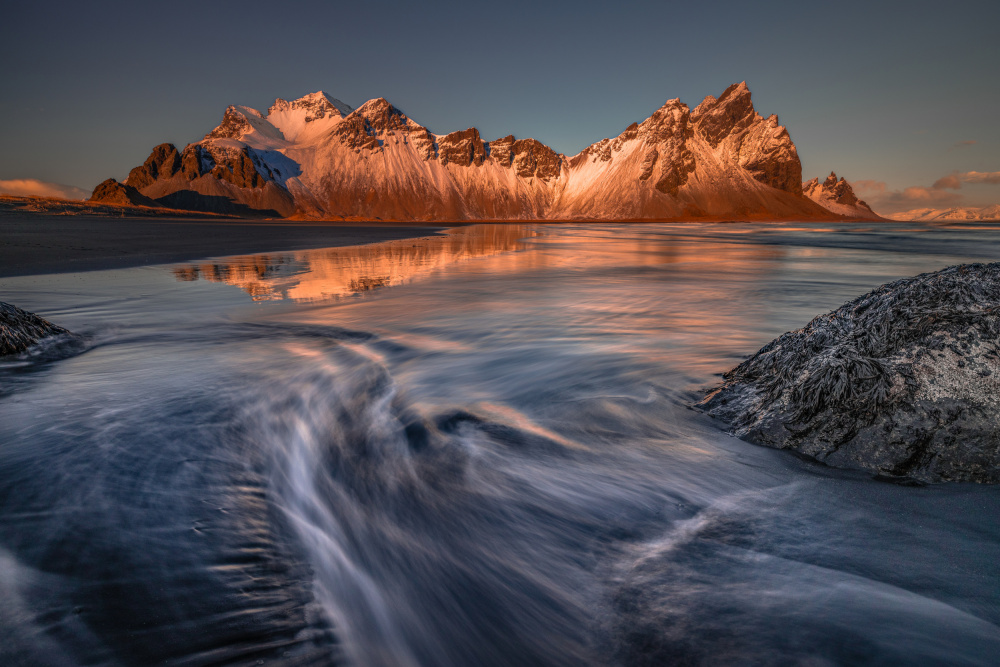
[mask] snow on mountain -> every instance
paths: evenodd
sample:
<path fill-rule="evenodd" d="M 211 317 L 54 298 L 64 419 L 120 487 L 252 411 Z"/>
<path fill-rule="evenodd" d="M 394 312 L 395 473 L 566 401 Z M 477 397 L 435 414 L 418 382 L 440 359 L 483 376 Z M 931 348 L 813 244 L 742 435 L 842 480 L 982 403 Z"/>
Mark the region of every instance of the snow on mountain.
<path fill-rule="evenodd" d="M 1000 221 L 1000 204 L 981 208 L 969 207 L 957 207 L 945 209 L 921 208 L 899 213 L 890 214 L 885 217 L 895 220 L 904 221 Z"/>
<path fill-rule="evenodd" d="M 822 184 L 817 177 L 803 184 L 803 194 L 828 210 L 837 214 L 853 218 L 869 219 L 876 220 L 881 218 L 862 200 L 858 199 L 849 183 L 843 178 L 838 179 L 835 173 L 831 172 Z"/>
<path fill-rule="evenodd" d="M 442 135 L 432 133 L 381 97 L 354 109 L 320 91 L 290 102 L 278 98 L 265 114 L 249 107 L 229 106 L 219 126 L 181 152 L 168 143 L 157 147 L 144 164 L 132 170 L 126 183 L 162 205 L 252 214 L 312 218 L 349 217 L 416 220 L 525 219 L 833 219 L 837 216 L 803 195 L 800 164 L 794 144 L 775 116 L 764 118 L 755 112 L 746 83 L 731 85 L 718 99 L 709 96 L 693 110 L 673 99 L 640 123 L 633 123 L 617 136 L 596 143 L 569 158 L 533 139 L 501 138 L 485 142 L 475 127 Z"/>
<path fill-rule="evenodd" d="M 283 136 L 286 141 L 303 143 L 329 131 L 344 117 L 353 111 L 350 106 L 320 91 L 290 102 L 278 98 L 269 109 L 266 118 Z"/>

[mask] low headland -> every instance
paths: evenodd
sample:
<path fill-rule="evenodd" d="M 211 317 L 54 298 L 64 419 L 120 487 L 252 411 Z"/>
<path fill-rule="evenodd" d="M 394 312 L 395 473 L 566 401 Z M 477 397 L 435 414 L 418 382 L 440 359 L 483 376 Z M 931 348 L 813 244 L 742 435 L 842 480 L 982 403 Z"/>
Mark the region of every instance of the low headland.
<path fill-rule="evenodd" d="M 32 197 L 1 197 L 0 202 L 0 277 L 126 268 L 147 265 L 188 261 L 217 256 L 357 245 L 426 236 L 452 225 L 371 221 L 298 221 L 238 218 L 230 216 L 134 206 L 95 205 L 90 203 Z"/>

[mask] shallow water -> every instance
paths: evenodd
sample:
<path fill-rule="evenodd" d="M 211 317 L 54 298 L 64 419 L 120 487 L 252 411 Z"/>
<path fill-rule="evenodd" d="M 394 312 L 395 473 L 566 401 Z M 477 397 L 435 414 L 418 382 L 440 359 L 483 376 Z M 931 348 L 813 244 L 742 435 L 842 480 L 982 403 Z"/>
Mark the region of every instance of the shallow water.
<path fill-rule="evenodd" d="M 690 405 L 719 375 L 772 338 L 886 281 L 958 263 L 1000 259 L 1000 227 L 985 225 L 474 225 L 432 238 L 370 246 L 271 254 L 161 267 L 0 280 L 0 297 L 83 334 L 83 341 L 0 364 L 0 656 L 5 664 L 235 664 L 252 663 L 389 665 L 774 664 L 991 664 L 1000 653 L 1000 492 L 975 485 L 899 486 L 733 440 Z"/>

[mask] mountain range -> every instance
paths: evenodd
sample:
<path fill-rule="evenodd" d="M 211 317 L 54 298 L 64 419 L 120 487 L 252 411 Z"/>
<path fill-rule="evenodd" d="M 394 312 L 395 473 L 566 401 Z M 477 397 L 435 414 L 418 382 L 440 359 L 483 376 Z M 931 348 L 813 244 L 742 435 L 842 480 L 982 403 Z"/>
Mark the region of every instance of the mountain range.
<path fill-rule="evenodd" d="M 485 142 L 476 128 L 438 135 L 416 122 L 383 98 L 369 100 L 356 109 L 320 91 L 290 102 L 279 98 L 265 113 L 246 106 L 228 107 L 219 126 L 179 152 L 171 143 L 156 146 L 145 163 L 132 169 L 124 184 L 110 179 L 97 186 L 91 200 L 273 217 L 405 220 L 793 220 L 880 219 L 866 204 L 857 200 L 847 182 L 832 175 L 821 185 L 816 178 L 803 185 L 797 149 L 775 115 L 764 118 L 755 111 L 745 82 L 730 86 L 717 98 L 709 96 L 693 109 L 674 98 L 646 118 L 568 158 L 535 139 L 517 139 L 511 135 Z"/>
<path fill-rule="evenodd" d="M 956 207 L 944 209 L 924 208 L 915 209 L 904 212 L 891 214 L 884 216 L 891 219 L 903 221 L 995 221 L 1000 220 L 1000 204 L 980 208 L 976 207 Z"/>

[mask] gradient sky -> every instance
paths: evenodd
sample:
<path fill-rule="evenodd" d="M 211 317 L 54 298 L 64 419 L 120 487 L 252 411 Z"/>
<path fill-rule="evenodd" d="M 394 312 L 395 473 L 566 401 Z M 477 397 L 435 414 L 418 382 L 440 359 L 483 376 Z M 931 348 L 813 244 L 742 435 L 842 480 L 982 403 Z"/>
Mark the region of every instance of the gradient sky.
<path fill-rule="evenodd" d="M 866 187 L 863 194 L 889 211 L 928 205 L 988 205 L 1000 201 L 1000 2 L 653 2 L 437 2 L 430 4 L 383 2 L 96 2 L 6 3 L 0 53 L 0 180 L 31 179 L 90 188 L 107 177 L 122 179 L 161 141 L 181 146 L 200 139 L 218 123 L 227 104 L 245 104 L 265 111 L 276 96 L 291 99 L 321 89 L 353 106 L 381 95 L 436 133 L 477 126 L 487 140 L 507 134 L 538 139 L 569 155 L 648 116 L 667 99 L 677 97 L 691 106 L 731 84 L 746 79 L 760 114 L 777 113 L 798 147 L 805 179 L 834 171 Z"/>

